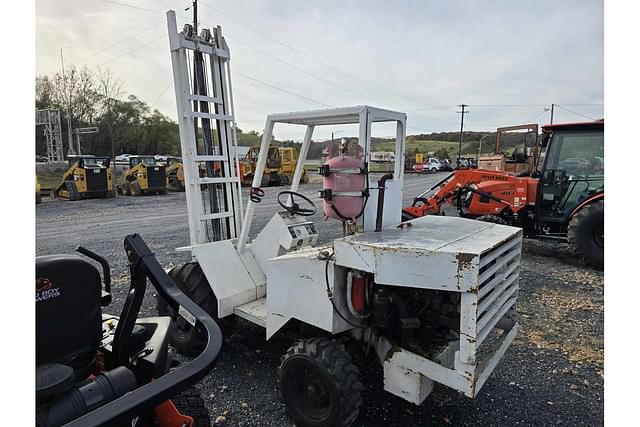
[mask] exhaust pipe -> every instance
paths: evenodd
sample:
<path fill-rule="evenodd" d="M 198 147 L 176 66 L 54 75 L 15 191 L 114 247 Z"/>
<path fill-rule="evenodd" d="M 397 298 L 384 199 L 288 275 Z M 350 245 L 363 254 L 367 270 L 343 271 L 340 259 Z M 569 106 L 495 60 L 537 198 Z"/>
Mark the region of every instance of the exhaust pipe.
<path fill-rule="evenodd" d="M 379 233 L 382 229 L 384 202 L 385 187 L 386 181 L 393 178 L 393 174 L 389 173 L 382 176 L 378 182 L 378 196 L 377 205 L 376 226 L 375 231 Z"/>

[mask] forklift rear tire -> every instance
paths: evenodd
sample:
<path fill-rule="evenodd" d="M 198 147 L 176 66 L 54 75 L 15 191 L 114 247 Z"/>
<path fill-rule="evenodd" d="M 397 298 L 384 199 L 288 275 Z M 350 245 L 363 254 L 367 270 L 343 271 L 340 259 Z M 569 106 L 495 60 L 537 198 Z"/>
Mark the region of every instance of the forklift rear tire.
<path fill-rule="evenodd" d="M 138 181 L 132 181 L 130 184 L 130 193 L 134 196 L 142 196 L 143 192 Z"/>
<path fill-rule="evenodd" d="M 217 300 L 205 276 L 197 262 L 191 262 L 173 268 L 168 274 L 182 292 L 215 319 L 222 329 L 223 325 L 218 319 L 217 310 Z M 194 328 L 173 310 L 162 297 L 158 296 L 157 309 L 159 316 L 172 316 L 172 325 L 169 338 L 173 347 L 182 354 L 190 356 L 196 356 L 204 349 L 206 342 L 206 336 L 196 328 Z"/>
<path fill-rule="evenodd" d="M 299 341 L 288 350 L 281 360 L 279 371 L 280 390 L 288 412 L 298 426 L 320 427 L 329 426 L 350 426 L 358 416 L 362 400 L 362 385 L 358 368 L 351 362 L 351 357 L 342 345 L 325 338 L 312 338 Z"/>
<path fill-rule="evenodd" d="M 192 427 L 209 427 L 212 425 L 208 409 L 206 407 L 200 391 L 194 387 L 190 387 L 171 399 L 172 402 L 181 414 L 192 417 L 193 421 Z"/>
<path fill-rule="evenodd" d="M 574 215 L 571 219 L 568 228 L 568 240 L 574 252 L 592 266 L 601 270 L 604 266 L 604 200 L 599 200 L 583 208 Z"/>

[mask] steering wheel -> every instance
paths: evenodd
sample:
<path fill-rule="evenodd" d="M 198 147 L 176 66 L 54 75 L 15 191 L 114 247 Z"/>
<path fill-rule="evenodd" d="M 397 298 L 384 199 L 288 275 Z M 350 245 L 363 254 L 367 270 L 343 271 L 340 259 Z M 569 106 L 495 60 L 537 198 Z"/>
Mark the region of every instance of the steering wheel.
<path fill-rule="evenodd" d="M 278 192 L 277 201 L 280 206 L 285 210 L 290 213 L 295 215 L 306 216 L 313 216 L 316 212 L 316 207 L 313 201 L 301 194 L 290 190 Z M 302 208 L 294 201 L 294 195 L 302 199 L 308 203 L 313 209 L 306 208 Z M 291 206 L 289 206 L 282 201 L 281 196 L 288 195 L 291 202 Z"/>

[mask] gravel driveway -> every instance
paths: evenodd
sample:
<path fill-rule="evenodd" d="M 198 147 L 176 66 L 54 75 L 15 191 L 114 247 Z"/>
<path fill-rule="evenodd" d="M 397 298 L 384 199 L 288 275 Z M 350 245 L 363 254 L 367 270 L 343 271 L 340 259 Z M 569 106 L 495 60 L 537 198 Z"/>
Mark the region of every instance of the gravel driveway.
<path fill-rule="evenodd" d="M 364 382 L 364 405 L 355 425 L 405 426 L 424 425 L 603 425 L 603 390 L 604 330 L 603 273 L 579 264 L 563 244 L 526 240 L 523 247 L 521 287 L 518 305 L 521 329 L 515 341 L 476 399 L 471 400 L 443 386 L 438 386 L 422 405 L 417 407 L 382 391 L 382 373 L 377 364 L 367 360 L 358 360 Z M 122 241 L 127 234 L 136 232 L 142 235 L 163 266 L 170 267 L 189 260 L 189 254 L 174 249 L 189 244 L 184 193 L 171 193 L 165 196 L 131 197 L 73 202 L 46 199 L 36 209 L 36 249 L 38 255 L 71 252 L 78 244 L 100 253 L 112 263 L 114 301 L 109 311 L 118 313 L 128 286 L 127 266 Z M 264 330 L 240 319 L 233 333 L 227 337 L 216 367 L 200 385 L 213 420 L 224 414 L 227 426 L 291 426 L 278 393 L 276 371 L 280 357 L 292 342 L 282 336 L 265 343 Z M 250 233 L 253 237 L 276 211 L 275 194 L 283 188 L 267 188 Z M 407 175 L 405 181 L 405 200 L 408 204 L 415 195 L 445 176 L 439 173 L 432 175 Z M 341 235 L 341 226 L 335 222 L 325 222 L 318 213 L 314 219 L 321 236 L 322 243 Z M 144 315 L 154 315 L 155 299 L 149 290 L 142 307 Z M 317 196 L 317 185 L 309 184 L 300 188 L 305 195 Z"/>

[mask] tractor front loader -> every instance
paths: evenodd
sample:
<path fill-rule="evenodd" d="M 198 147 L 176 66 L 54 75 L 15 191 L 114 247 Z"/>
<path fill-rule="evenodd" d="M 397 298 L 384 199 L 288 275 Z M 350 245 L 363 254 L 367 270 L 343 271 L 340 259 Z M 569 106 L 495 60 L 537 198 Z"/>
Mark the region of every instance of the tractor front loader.
<path fill-rule="evenodd" d="M 129 167 L 124 175 L 123 182 L 117 187 L 120 194 L 131 196 L 139 196 L 151 194 L 167 194 L 167 180 L 164 166 L 157 164 L 156 159 L 152 156 L 129 156 Z"/>

